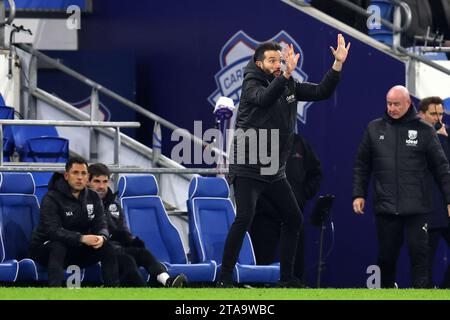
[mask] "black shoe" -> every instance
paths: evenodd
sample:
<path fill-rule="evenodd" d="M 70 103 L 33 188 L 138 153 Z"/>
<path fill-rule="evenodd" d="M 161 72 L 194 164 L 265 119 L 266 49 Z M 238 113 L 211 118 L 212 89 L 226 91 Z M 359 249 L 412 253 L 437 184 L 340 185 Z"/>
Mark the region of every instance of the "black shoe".
<path fill-rule="evenodd" d="M 228 280 L 222 279 L 224 280 L 218 280 L 216 283 L 216 288 L 233 288 L 234 286 L 233 282 Z"/>
<path fill-rule="evenodd" d="M 165 287 L 180 288 L 184 287 L 186 285 L 187 281 L 187 280 L 186 276 L 182 273 L 174 277 L 169 277 L 166 282 Z"/>
<path fill-rule="evenodd" d="M 293 277 L 292 278 L 286 281 L 279 281 L 276 286 L 278 288 L 306 288 L 306 285 L 300 279 Z"/>

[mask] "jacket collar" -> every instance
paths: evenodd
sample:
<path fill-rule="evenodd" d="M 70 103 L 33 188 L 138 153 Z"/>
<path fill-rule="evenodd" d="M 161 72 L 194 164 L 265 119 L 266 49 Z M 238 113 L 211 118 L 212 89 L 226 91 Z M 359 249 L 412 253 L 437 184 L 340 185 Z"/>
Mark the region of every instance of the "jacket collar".
<path fill-rule="evenodd" d="M 110 204 L 116 201 L 117 193 L 113 193 L 111 189 L 108 186 L 108 190 L 106 195 L 104 199 L 102 199 L 103 203 L 103 204 L 105 207 L 105 208 Z"/>
<path fill-rule="evenodd" d="M 48 184 L 48 190 L 53 190 L 59 192 L 65 196 L 71 198 L 75 198 L 72 194 L 70 186 L 66 180 L 65 179 L 63 174 L 59 173 L 54 173 L 51 178 Z M 80 199 L 84 196 L 87 190 L 85 187 L 80 193 L 79 198 Z"/>
<path fill-rule="evenodd" d="M 244 70 L 244 77 L 251 74 L 251 76 L 255 77 L 256 78 L 270 82 L 275 78 L 273 75 L 265 73 L 261 68 L 257 66 L 255 62 L 254 62 L 252 58 L 247 65 Z"/>
<path fill-rule="evenodd" d="M 413 104 L 411 104 L 408 110 L 401 118 L 397 119 L 395 119 L 388 115 L 387 110 L 386 110 L 383 116 L 383 119 L 392 124 L 399 124 L 406 123 L 419 119 L 419 117 L 415 108 Z"/>

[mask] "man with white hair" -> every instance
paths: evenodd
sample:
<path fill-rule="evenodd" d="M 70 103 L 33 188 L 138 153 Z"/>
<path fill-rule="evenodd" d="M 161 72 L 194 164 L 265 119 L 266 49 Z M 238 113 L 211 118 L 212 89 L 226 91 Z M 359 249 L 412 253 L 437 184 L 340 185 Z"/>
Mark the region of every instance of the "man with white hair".
<path fill-rule="evenodd" d="M 432 173 L 441 189 L 449 212 L 450 212 L 450 180 L 449 165 L 434 128 L 419 117 L 411 101 L 408 90 L 402 86 L 394 86 L 387 93 L 387 109 L 383 117 L 369 123 L 358 149 L 355 161 L 353 176 L 353 211 L 358 214 L 363 214 L 368 190 L 369 179 L 373 176 L 374 192 L 374 209 L 379 247 L 378 264 L 381 270 L 381 286 L 386 288 L 395 287 L 396 265 L 403 241 L 404 230 L 406 229 L 408 246 L 412 270 L 412 287 L 423 288 L 428 286 L 428 240 L 427 225 L 428 215 L 433 211 L 432 196 Z"/>

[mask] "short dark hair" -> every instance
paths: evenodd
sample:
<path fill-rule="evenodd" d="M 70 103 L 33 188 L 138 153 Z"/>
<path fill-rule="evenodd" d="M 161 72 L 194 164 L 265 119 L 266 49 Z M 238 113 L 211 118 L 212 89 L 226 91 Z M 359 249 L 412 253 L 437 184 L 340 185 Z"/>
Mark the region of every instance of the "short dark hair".
<path fill-rule="evenodd" d="M 443 104 L 443 100 L 440 97 L 436 96 L 429 96 L 431 97 L 427 97 L 421 100 L 419 104 L 419 111 L 423 112 L 421 113 L 426 113 L 429 107 L 429 105 L 434 104 L 438 105 L 439 104 Z"/>
<path fill-rule="evenodd" d="M 96 164 L 92 164 L 88 167 L 89 179 L 91 181 L 94 176 L 107 176 L 109 179 L 111 174 L 109 169 L 105 164 L 101 163 L 94 163 Z"/>
<path fill-rule="evenodd" d="M 69 172 L 73 165 L 74 164 L 85 164 L 88 169 L 88 164 L 86 160 L 84 158 L 80 157 L 76 156 L 78 157 L 70 157 L 66 163 L 65 166 L 65 171 L 68 172 Z"/>
<path fill-rule="evenodd" d="M 256 47 L 255 52 L 253 58 L 255 62 L 258 61 L 263 61 L 265 57 L 264 54 L 267 51 L 281 51 L 282 49 L 280 44 L 274 41 L 269 41 L 271 42 L 265 42 L 260 44 Z"/>

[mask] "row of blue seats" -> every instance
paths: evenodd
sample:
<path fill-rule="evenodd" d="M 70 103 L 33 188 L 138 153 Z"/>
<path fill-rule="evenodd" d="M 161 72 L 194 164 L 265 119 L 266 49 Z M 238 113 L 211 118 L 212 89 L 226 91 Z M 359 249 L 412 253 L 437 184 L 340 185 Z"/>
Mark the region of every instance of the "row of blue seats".
<path fill-rule="evenodd" d="M 55 127 L 53 126 L 38 126 L 8 125 L 4 126 L 3 145 L 3 150 L 4 154 L 3 161 L 9 161 L 15 150 L 18 154 L 21 161 L 26 162 L 66 162 L 69 154 L 69 140 L 59 137 Z M 6 106 L 0 106 L 0 119 L 14 119 L 14 108 Z"/>
<path fill-rule="evenodd" d="M 158 186 L 154 175 L 132 175 L 120 177 L 118 192 L 127 222 L 132 233 L 140 237 L 154 254 L 166 267 L 169 274 L 173 276 L 179 273 L 185 273 L 190 282 L 214 282 L 221 267 L 221 262 L 226 235 L 235 217 L 235 210 L 230 198 L 229 188 L 225 179 L 217 178 L 194 177 L 190 183 L 188 201 L 190 262 L 185 252 L 180 233 L 170 219 L 158 194 Z M 0 281 L 26 281 L 47 280 L 45 268 L 27 258 L 30 236 L 39 219 L 39 206 L 35 191 L 34 177 L 29 173 L 0 173 L 0 255 Z M 247 233 L 234 272 L 234 280 L 238 283 L 258 283 L 273 284 L 279 280 L 279 263 L 271 265 L 257 265 L 250 237 Z M 82 271 L 84 281 L 97 280 L 101 278 L 98 266 L 93 266 Z"/>

